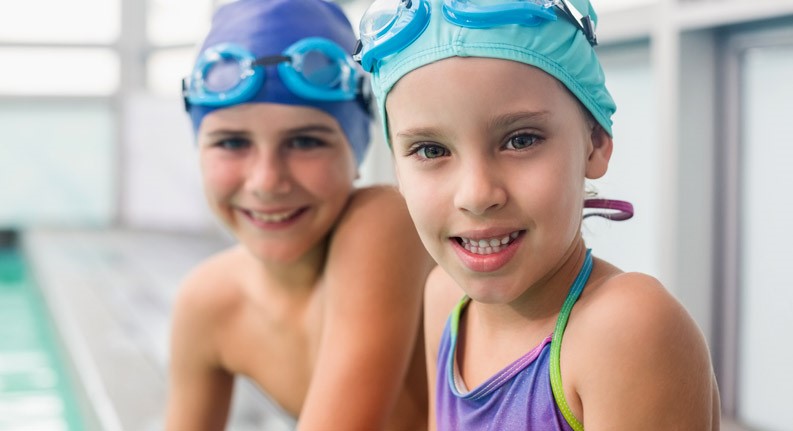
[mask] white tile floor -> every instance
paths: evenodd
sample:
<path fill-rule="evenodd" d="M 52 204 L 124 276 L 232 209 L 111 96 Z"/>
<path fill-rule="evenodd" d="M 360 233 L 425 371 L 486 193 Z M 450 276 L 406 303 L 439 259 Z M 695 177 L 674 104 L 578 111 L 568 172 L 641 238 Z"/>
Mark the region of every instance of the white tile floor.
<path fill-rule="evenodd" d="M 23 235 L 23 248 L 37 283 L 41 289 L 65 346 L 70 353 L 76 374 L 81 381 L 86 397 L 96 413 L 101 431 L 138 431 L 161 430 L 166 397 L 169 331 L 172 300 L 182 277 L 200 260 L 228 245 L 227 239 L 211 235 L 195 235 L 124 231 L 74 231 L 36 230 Z M 238 384 L 228 429 L 233 431 L 264 430 L 288 430 L 294 425 L 281 417 L 277 409 L 250 383 L 241 379 Z"/>

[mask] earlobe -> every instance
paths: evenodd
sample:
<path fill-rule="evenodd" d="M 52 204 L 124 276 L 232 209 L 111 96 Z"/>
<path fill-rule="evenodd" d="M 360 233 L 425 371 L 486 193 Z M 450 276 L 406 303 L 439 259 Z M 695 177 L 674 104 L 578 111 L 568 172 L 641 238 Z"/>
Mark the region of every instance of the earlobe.
<path fill-rule="evenodd" d="M 600 125 L 596 124 L 591 133 L 591 141 L 590 152 L 588 156 L 585 175 L 589 179 L 596 179 L 602 177 L 607 171 L 609 162 L 613 149 L 613 139 Z"/>

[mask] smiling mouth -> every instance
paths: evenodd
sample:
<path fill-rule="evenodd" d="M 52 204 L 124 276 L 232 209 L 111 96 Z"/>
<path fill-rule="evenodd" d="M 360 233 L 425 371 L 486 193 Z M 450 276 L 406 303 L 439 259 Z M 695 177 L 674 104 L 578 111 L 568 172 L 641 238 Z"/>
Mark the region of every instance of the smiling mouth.
<path fill-rule="evenodd" d="M 477 239 L 473 239 L 462 237 L 455 237 L 455 239 L 459 245 L 472 254 L 487 255 L 497 253 L 508 247 L 523 231 L 516 231 L 509 234 L 497 237 Z"/>
<path fill-rule="evenodd" d="M 244 210 L 251 218 L 257 221 L 265 223 L 279 223 L 289 221 L 294 219 L 304 212 L 306 208 L 298 208 L 298 209 L 280 212 L 266 213 L 249 210 Z"/>

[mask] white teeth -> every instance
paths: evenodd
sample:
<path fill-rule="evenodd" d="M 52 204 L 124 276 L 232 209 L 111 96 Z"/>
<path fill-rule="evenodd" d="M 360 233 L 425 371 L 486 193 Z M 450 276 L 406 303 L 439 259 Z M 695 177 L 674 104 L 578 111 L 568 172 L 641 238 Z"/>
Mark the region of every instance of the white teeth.
<path fill-rule="evenodd" d="M 281 222 L 293 216 L 297 211 L 297 210 L 293 211 L 289 211 L 280 213 L 263 213 L 252 211 L 250 213 L 254 219 L 264 222 L 269 223 L 274 223 Z"/>
<path fill-rule="evenodd" d="M 482 239 L 476 240 L 463 237 L 459 237 L 463 247 L 471 253 L 485 255 L 499 252 L 513 240 L 519 236 L 519 232 L 517 231 L 498 239 L 500 238 Z"/>

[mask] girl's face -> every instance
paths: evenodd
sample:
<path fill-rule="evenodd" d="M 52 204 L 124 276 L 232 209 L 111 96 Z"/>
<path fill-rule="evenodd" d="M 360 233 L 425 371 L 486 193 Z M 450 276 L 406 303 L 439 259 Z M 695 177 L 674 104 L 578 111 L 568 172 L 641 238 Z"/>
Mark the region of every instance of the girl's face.
<path fill-rule="evenodd" d="M 343 131 L 333 117 L 313 108 L 258 103 L 240 105 L 212 112 L 204 118 L 198 132 L 198 143 L 205 194 L 212 210 L 234 234 L 255 256 L 267 261 L 286 263 L 294 262 L 324 244 L 323 240 L 332 228 L 351 194 L 356 173 L 356 163 Z"/>
<path fill-rule="evenodd" d="M 531 286 L 546 280 L 580 240 L 585 178 L 595 178 L 605 174 L 611 150 L 611 138 L 587 119 L 575 99 L 555 79 L 538 69 L 513 61 L 490 59 L 453 57 L 419 68 L 403 77 L 389 94 L 386 106 L 399 184 L 424 245 L 435 259 L 461 286 L 472 299 L 486 303 L 509 303 L 518 299 Z"/>

